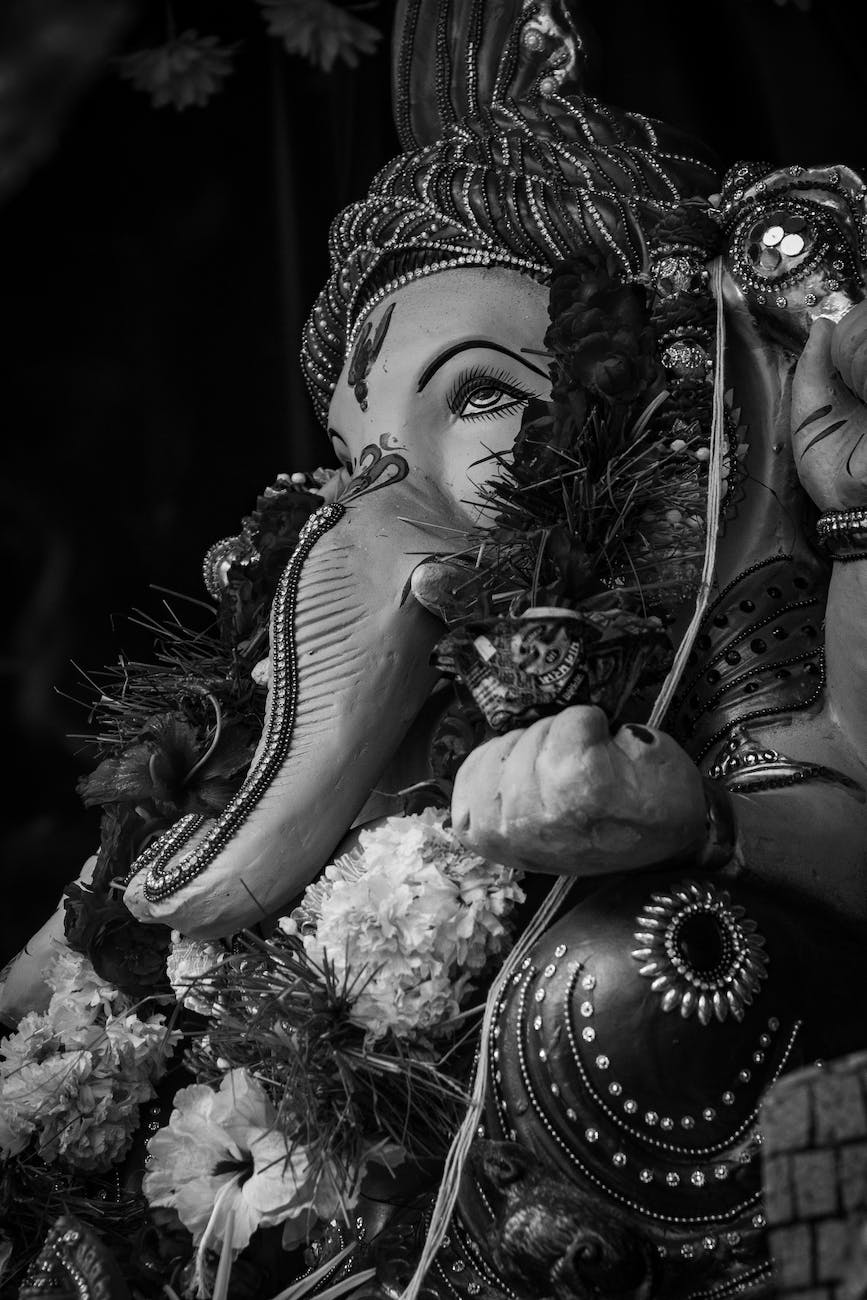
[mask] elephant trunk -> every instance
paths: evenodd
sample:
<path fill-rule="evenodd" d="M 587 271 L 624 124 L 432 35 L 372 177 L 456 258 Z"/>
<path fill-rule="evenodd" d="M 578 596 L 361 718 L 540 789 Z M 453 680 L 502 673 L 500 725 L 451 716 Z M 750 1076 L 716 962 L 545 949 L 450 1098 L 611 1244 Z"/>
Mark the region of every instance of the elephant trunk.
<path fill-rule="evenodd" d="M 467 523 L 430 483 L 406 481 L 353 495 L 351 490 L 341 503 L 321 508 L 310 520 L 281 580 L 274 603 L 271 627 L 271 677 L 263 735 L 241 790 L 217 819 L 183 818 L 143 854 L 126 894 L 126 903 L 140 919 L 168 924 L 193 937 L 223 936 L 265 919 L 295 897 L 329 860 L 437 681 L 428 659 L 443 625 L 410 594 L 411 573 L 427 555 L 448 553 L 442 537 L 459 539 Z"/>

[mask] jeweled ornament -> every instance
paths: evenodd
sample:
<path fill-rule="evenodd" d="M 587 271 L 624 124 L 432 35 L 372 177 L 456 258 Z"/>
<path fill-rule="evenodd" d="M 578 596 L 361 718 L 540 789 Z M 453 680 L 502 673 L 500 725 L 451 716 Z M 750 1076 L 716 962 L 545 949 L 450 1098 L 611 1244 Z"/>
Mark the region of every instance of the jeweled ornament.
<path fill-rule="evenodd" d="M 640 965 L 639 974 L 649 980 L 664 1012 L 678 1012 L 685 1019 L 695 1014 L 702 1025 L 725 1021 L 729 1013 L 740 1021 L 768 974 L 764 939 L 741 905 L 733 903 L 729 893 L 710 884 L 690 881 L 668 893 L 653 893 L 636 922 L 635 940 L 641 945 L 630 954 Z"/>

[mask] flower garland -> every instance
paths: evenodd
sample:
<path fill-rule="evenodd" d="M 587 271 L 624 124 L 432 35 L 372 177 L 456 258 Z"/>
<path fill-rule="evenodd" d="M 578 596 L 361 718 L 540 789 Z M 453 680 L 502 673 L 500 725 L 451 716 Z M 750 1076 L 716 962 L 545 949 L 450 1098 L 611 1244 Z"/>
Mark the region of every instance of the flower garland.
<path fill-rule="evenodd" d="M 172 1051 L 183 1035 L 166 1027 L 164 1014 L 157 1012 L 142 1018 L 118 989 L 104 983 L 84 957 L 66 948 L 59 950 L 45 976 L 53 991 L 46 1012 L 29 1012 L 0 1047 L 0 1154 L 17 1157 L 31 1143 L 44 1163 L 64 1162 L 83 1171 L 106 1171 L 128 1152 L 139 1120 L 139 1105 L 153 1097 Z"/>
<path fill-rule="evenodd" d="M 185 1076 L 195 1081 L 173 1092 L 169 1123 L 150 1124 L 141 1200 L 129 1210 L 139 1224 L 165 1212 L 171 1241 L 181 1224 L 189 1240 L 175 1281 L 184 1296 L 208 1295 L 216 1257 L 256 1249 L 267 1229 L 279 1226 L 286 1269 L 296 1247 L 317 1240 L 331 1219 L 347 1223 L 370 1177 L 392 1179 L 405 1162 L 412 1196 L 434 1175 L 467 1103 L 463 1085 L 471 1066 L 480 999 L 510 938 L 510 918 L 525 897 L 512 872 L 464 850 L 452 832 L 444 811 L 429 808 L 360 833 L 357 851 L 334 862 L 267 939 L 246 933 L 227 943 L 194 941 L 173 932 L 165 972 L 186 1030 L 166 1026 L 163 1012 L 143 1018 L 127 996 L 101 978 L 85 956 L 61 947 L 49 975 L 54 993 L 46 1013 L 30 1013 L 3 1046 L 0 1154 L 92 1173 L 118 1167 L 129 1151 L 142 1104 L 153 1099 L 170 1050 L 185 1040 Z"/>
<path fill-rule="evenodd" d="M 529 402 L 512 455 L 497 458 L 497 476 L 486 485 L 486 526 L 473 536 L 467 554 L 486 553 L 485 586 L 477 613 L 529 604 L 574 609 L 602 593 L 615 593 L 616 602 L 670 620 L 672 608 L 694 593 L 704 547 L 704 512 L 713 394 L 713 346 L 715 311 L 705 267 L 719 243 L 719 228 L 703 203 L 688 202 L 659 220 L 652 236 L 653 256 L 647 274 L 624 282 L 615 261 L 590 248 L 554 269 L 549 306 L 551 322 L 544 340 L 552 378 L 552 400 Z M 729 418 L 729 446 L 723 470 L 730 494 L 736 489 L 737 469 L 747 450 L 734 411 Z"/>
<path fill-rule="evenodd" d="M 122 1194 L 115 1172 L 132 1151 L 145 1107 L 156 1099 L 183 1035 L 167 1023 L 168 1005 L 153 1001 L 138 1005 L 100 976 L 84 956 L 60 945 L 45 974 L 52 992 L 45 1011 L 30 1011 L 0 1044 L 0 1218 L 5 1230 L 0 1242 L 6 1249 L 0 1276 L 0 1295 L 17 1295 L 19 1283 L 40 1248 L 46 1229 L 56 1216 L 72 1212 L 98 1227 L 103 1241 L 127 1259 L 130 1275 L 136 1271 L 130 1253 L 146 1207 L 135 1194 Z"/>
<path fill-rule="evenodd" d="M 212 1250 L 244 1251 L 257 1229 L 281 1225 L 284 1250 L 316 1239 L 334 1217 L 347 1223 L 373 1169 L 389 1174 L 408 1161 L 411 1188 L 418 1193 L 420 1163 L 441 1160 L 465 1106 L 464 1083 L 474 1045 L 473 1021 L 481 1010 L 466 1003 L 490 977 L 491 963 L 508 943 L 510 914 L 525 897 L 511 870 L 487 863 L 459 845 L 442 810 L 428 809 L 361 832 L 357 849 L 330 865 L 268 939 L 243 934 L 228 946 L 173 937 L 168 976 L 182 1004 L 208 1018 L 205 1032 L 190 1039 L 187 1062 L 198 1083 L 176 1093 L 170 1122 L 151 1137 L 143 1191 L 151 1205 L 175 1210 L 196 1244 L 193 1289 L 203 1291 Z"/>
<path fill-rule="evenodd" d="M 705 553 L 707 492 L 713 410 L 716 313 L 705 265 L 718 246 L 720 229 L 704 203 L 688 202 L 659 219 L 651 238 L 652 255 L 647 273 L 625 282 L 614 260 L 590 248 L 554 269 L 545 342 L 552 382 L 552 399 L 528 402 L 512 454 L 496 457 L 497 473 L 484 488 L 485 525 L 469 533 L 463 558 L 473 568 L 463 588 L 473 596 L 445 613 L 453 627 L 437 648 L 436 665 L 468 689 L 494 731 L 503 731 L 578 702 L 600 705 L 614 726 L 627 706 L 636 717 L 646 704 L 646 690 L 661 681 L 673 658 L 666 631 L 698 590 Z M 740 464 L 747 450 L 737 412 L 728 408 L 722 474 L 726 501 L 737 493 Z"/>
<path fill-rule="evenodd" d="M 327 1153 L 328 1160 L 348 1169 L 357 1168 L 365 1147 L 385 1134 L 394 1148 L 425 1158 L 446 1148 L 462 1094 L 461 1069 L 447 1063 L 451 1054 L 463 1062 L 467 1021 L 479 1012 L 480 995 L 510 941 L 510 918 L 525 896 L 512 870 L 487 862 L 464 849 L 448 825 L 445 811 L 429 808 L 361 831 L 357 849 L 330 864 L 268 939 L 245 934 L 234 941 L 232 953 L 211 944 L 177 941 L 184 973 L 172 976 L 210 1017 L 206 1036 L 191 1044 L 191 1067 L 198 1078 L 217 1082 L 224 1071 L 242 1067 L 263 1081 L 277 1108 L 277 1123 L 290 1140 Z M 416 1097 L 406 1084 L 415 1075 Z"/>

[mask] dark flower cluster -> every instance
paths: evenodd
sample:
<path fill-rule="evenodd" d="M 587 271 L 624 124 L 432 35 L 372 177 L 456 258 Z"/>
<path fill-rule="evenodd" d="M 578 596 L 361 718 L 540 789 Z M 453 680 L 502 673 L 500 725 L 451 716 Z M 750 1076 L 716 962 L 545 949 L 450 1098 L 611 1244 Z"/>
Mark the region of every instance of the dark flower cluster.
<path fill-rule="evenodd" d="M 89 883 L 73 882 L 64 891 L 64 932 L 70 947 L 86 956 L 102 978 L 135 998 L 171 992 L 166 975 L 166 959 L 170 945 L 170 929 L 161 925 L 142 925 L 125 907 L 116 879 L 123 876 L 161 822 L 135 811 L 129 804 L 109 803 L 103 811 L 100 826 L 100 844 L 95 867 Z"/>
<path fill-rule="evenodd" d="M 617 264 L 591 248 L 557 267 L 552 278 L 546 346 L 552 383 L 552 399 L 528 402 L 512 457 L 489 488 L 488 509 L 496 521 L 493 531 L 478 539 L 497 557 L 487 606 L 479 605 L 479 616 L 493 617 L 504 601 L 580 609 L 599 596 L 610 600 L 615 590 L 641 611 L 669 619 L 668 603 L 692 580 L 691 557 L 697 539 L 672 539 L 671 514 L 690 522 L 702 516 L 705 467 L 712 412 L 715 312 L 706 266 L 719 244 L 719 228 L 701 199 L 662 214 L 648 212 L 646 225 L 652 260 L 649 274 L 623 284 Z"/>
<path fill-rule="evenodd" d="M 646 289 L 641 283 L 621 283 L 613 257 L 606 260 L 596 253 L 584 253 L 554 269 L 549 310 L 552 322 L 546 334 L 546 347 L 556 355 L 564 372 L 572 384 L 607 403 L 632 403 L 646 390 L 656 377 L 655 338 L 650 322 Z"/>
<path fill-rule="evenodd" d="M 128 911 L 119 892 L 75 883 L 67 887 L 64 898 L 66 938 L 71 947 L 87 956 L 99 976 L 125 993 L 135 998 L 172 992 L 166 976 L 166 959 L 170 944 L 170 928 L 160 925 L 141 925 Z"/>
<path fill-rule="evenodd" d="M 189 812 L 211 815 L 222 810 L 240 785 L 255 748 L 256 733 L 248 718 L 209 729 L 202 706 L 207 702 L 196 695 L 191 705 L 151 716 L 135 740 L 104 759 L 78 786 L 86 806 L 102 805 L 101 842 L 94 879 L 89 887 L 74 882 L 65 892 L 65 935 L 71 947 L 87 956 L 100 976 L 133 996 L 168 991 L 164 972 L 170 932 L 165 926 L 140 924 L 125 907 L 118 884 L 149 840 Z"/>
<path fill-rule="evenodd" d="M 220 617 L 224 638 L 234 642 L 247 637 L 264 623 L 264 615 L 269 608 L 281 575 L 296 546 L 300 532 L 312 513 L 322 504 L 321 496 L 292 483 L 287 476 L 282 476 L 259 496 L 253 511 L 242 519 L 241 538 L 245 544 L 238 550 L 251 552 L 253 558 L 237 560 L 228 567 L 225 586 L 220 597 Z"/>
<path fill-rule="evenodd" d="M 655 334 L 660 340 L 673 331 L 687 332 L 709 338 L 713 333 L 715 326 L 715 305 L 709 297 L 690 294 L 678 294 L 662 299 L 654 304 L 651 320 Z"/>
<path fill-rule="evenodd" d="M 86 806 L 129 803 L 171 823 L 187 813 L 214 814 L 222 810 L 239 787 L 255 746 L 255 738 L 249 727 L 237 722 L 224 725 L 212 736 L 205 717 L 196 718 L 191 709 L 187 712 L 166 712 L 150 717 L 135 742 L 103 760 L 93 772 L 79 781 L 79 792 Z"/>
<path fill-rule="evenodd" d="M 653 228 L 651 239 L 655 248 L 671 247 L 692 249 L 701 253 L 706 260 L 716 255 L 722 245 L 722 231 L 719 222 L 711 216 L 707 201 L 700 198 L 686 201 L 675 208 L 664 213 Z"/>
<path fill-rule="evenodd" d="M 652 324 L 646 287 L 638 283 L 621 284 L 614 261 L 590 250 L 561 265 L 554 272 L 549 307 L 551 322 L 545 341 L 551 357 L 552 401 L 533 400 L 526 408 L 508 477 L 497 488 L 500 524 L 531 536 L 544 529 L 544 554 L 535 571 L 535 603 L 575 605 L 599 592 L 607 565 L 600 565 L 600 545 L 607 528 L 593 498 L 593 485 L 605 478 L 609 463 L 628 446 L 634 422 L 658 387 L 657 336 Z M 574 509 L 563 505 L 567 497 Z"/>
<path fill-rule="evenodd" d="M 580 391 L 567 392 L 559 376 L 554 382 L 553 402 L 533 398 L 527 403 L 513 452 L 511 474 L 525 492 L 563 470 L 565 456 L 574 443 L 576 428 L 582 427 L 587 413 L 586 396 Z"/>

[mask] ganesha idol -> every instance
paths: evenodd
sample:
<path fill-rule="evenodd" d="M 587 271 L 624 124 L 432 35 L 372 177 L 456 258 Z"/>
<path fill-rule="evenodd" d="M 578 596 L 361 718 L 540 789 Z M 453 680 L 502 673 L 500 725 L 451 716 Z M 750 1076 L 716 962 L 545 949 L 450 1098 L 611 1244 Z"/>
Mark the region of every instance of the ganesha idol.
<path fill-rule="evenodd" d="M 434 1295 L 720 1294 L 767 1287 L 756 1117 L 762 1093 L 790 1066 L 864 1045 L 861 944 L 867 913 L 867 649 L 867 306 L 863 298 L 867 188 L 848 167 L 735 167 L 722 179 L 699 147 L 670 127 L 583 96 L 584 42 L 574 15 L 556 0 L 508 4 L 402 1 L 393 44 L 395 111 L 404 151 L 331 227 L 331 275 L 306 325 L 302 361 L 312 396 L 342 468 L 327 480 L 274 594 L 264 731 L 242 787 L 218 817 L 185 816 L 148 846 L 127 877 L 125 902 L 135 917 L 200 937 L 228 936 L 281 914 L 359 829 L 401 806 L 402 792 L 431 782 L 430 743 L 454 694 L 442 677 L 449 633 L 468 626 L 480 662 L 463 677 L 482 724 L 449 789 L 452 825 L 465 845 L 534 879 L 574 878 L 577 899 L 532 946 L 493 1006 L 483 1135 L 464 1170 L 454 1226 L 423 1284 Z M 605 640 L 597 612 L 627 584 L 622 574 L 602 574 L 584 605 L 555 583 L 538 599 L 480 616 L 491 487 L 552 397 L 574 411 L 617 407 L 617 394 L 556 375 L 550 363 L 559 299 L 580 298 L 588 264 L 653 308 L 649 414 L 666 432 L 656 454 L 686 454 L 714 508 L 707 533 L 675 532 L 675 551 L 698 553 L 664 620 L 676 656 L 662 715 L 630 676 L 614 708 L 603 692 L 571 694 L 570 619 Z M 501 632 L 517 672 L 554 692 L 537 714 L 485 715 Z M 37 942 L 6 981 L 7 1010 L 34 988 Z M 377 1294 L 397 1295 L 407 1279 L 393 1259 L 383 1262 Z M 244 558 L 227 546 L 212 553 L 211 583 Z M 686 445 L 714 426 L 717 452 Z M 550 632 L 523 637 L 519 620 L 533 618 Z"/>

